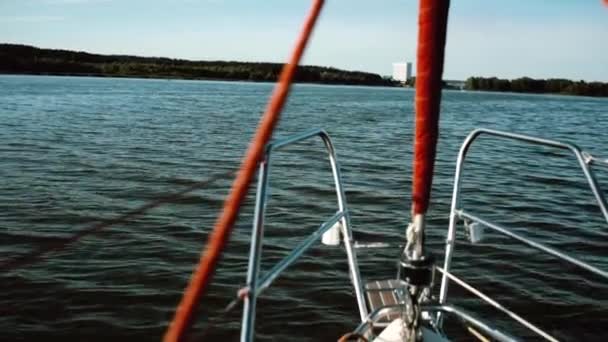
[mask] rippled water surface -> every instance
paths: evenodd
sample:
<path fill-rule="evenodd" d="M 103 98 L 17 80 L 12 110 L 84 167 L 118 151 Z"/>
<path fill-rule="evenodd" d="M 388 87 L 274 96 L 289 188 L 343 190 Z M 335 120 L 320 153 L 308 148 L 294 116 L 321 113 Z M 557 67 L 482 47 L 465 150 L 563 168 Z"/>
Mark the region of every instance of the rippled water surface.
<path fill-rule="evenodd" d="M 110 218 L 217 173 L 236 168 L 273 86 L 269 84 L 125 79 L 0 76 L 0 258 L 6 260 L 57 242 L 100 220 Z M 7 340 L 61 337 L 70 340 L 106 340 L 120 337 L 135 340 L 158 340 L 174 310 L 231 182 L 225 179 L 83 241 L 39 264 L 0 275 L 0 329 Z M 326 128 L 337 146 L 356 240 L 400 242 L 409 218 L 411 171 L 413 92 L 405 89 L 298 85 L 294 90 L 275 137 L 285 136 L 312 128 Z M 520 144 L 483 137 L 472 150 L 465 171 L 462 207 L 608 270 L 608 230 L 575 162 L 562 152 L 546 148 L 526 148 Z M 470 245 L 461 233 L 454 258 L 454 272 L 559 338 L 567 340 L 604 340 L 608 319 L 608 288 L 599 278 L 489 232 L 482 244 Z M 575 142 L 585 150 L 606 158 L 605 143 L 608 132 L 608 100 L 594 98 L 458 92 L 446 91 L 443 96 L 441 131 L 427 241 L 438 258 L 442 258 L 456 153 L 462 141 L 474 127 L 487 127 Z M 280 278 L 259 300 L 257 337 L 267 340 L 334 340 L 355 327 L 358 317 L 342 248 L 316 246 Z M 336 210 L 331 175 L 320 141 L 310 141 L 274 154 L 262 269 L 268 269 Z M 240 309 L 217 319 L 218 312 L 232 299 L 245 278 L 253 199 L 252 195 L 243 210 L 208 297 L 203 300 L 195 336 L 210 326 L 207 337 L 235 341 L 239 332 Z M 452 284 L 449 299 L 504 328 L 531 340 L 533 336 Z M 394 277 L 396 249 L 359 251 L 362 273 L 366 279 Z M 608 169 L 597 169 L 598 180 L 608 188 Z"/>

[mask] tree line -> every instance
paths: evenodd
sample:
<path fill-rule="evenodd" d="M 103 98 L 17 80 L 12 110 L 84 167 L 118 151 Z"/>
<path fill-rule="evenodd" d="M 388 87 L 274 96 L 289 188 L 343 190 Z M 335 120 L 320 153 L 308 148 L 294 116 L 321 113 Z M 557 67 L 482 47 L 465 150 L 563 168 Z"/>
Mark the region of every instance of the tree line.
<path fill-rule="evenodd" d="M 282 68 L 282 64 L 228 61 L 193 61 L 178 59 L 121 55 L 104 55 L 65 50 L 44 49 L 26 45 L 6 44 L 0 44 L 0 73 L 109 76 L 124 77 L 140 77 L 163 78 L 242 80 L 261 81 L 276 81 Z M 382 86 L 392 86 L 396 83 L 377 74 L 357 71 L 347 71 L 329 67 L 311 66 L 299 66 L 295 78 L 296 82 L 336 84 Z"/>
<path fill-rule="evenodd" d="M 468 90 L 477 90 L 507 92 L 532 93 L 547 93 L 588 96 L 603 97 L 608 97 L 608 83 L 596 82 L 575 81 L 566 79 L 535 79 L 526 77 L 510 80 L 493 77 L 489 78 L 477 77 L 470 77 L 465 82 L 464 88 Z"/>
<path fill-rule="evenodd" d="M 66 50 L 44 49 L 26 45 L 10 44 L 0 44 L 0 73 L 109 76 L 116 77 L 139 77 L 164 78 L 239 80 L 263 81 L 276 82 L 283 64 L 228 61 L 191 61 L 187 60 L 155 57 L 144 57 L 124 55 L 104 55 Z M 506 92 L 535 93 L 549 93 L 608 97 L 608 83 L 596 82 L 575 81 L 564 79 L 534 79 L 526 77 L 511 80 L 498 78 L 470 77 L 465 82 L 464 89 Z M 400 84 L 390 78 L 384 78 L 377 74 L 357 71 L 347 71 L 329 67 L 311 66 L 299 66 L 294 80 L 298 82 L 357 85 L 388 86 L 396 86 Z M 406 85 L 415 86 L 415 78 L 411 78 Z M 443 88 L 451 88 L 444 81 Z"/>

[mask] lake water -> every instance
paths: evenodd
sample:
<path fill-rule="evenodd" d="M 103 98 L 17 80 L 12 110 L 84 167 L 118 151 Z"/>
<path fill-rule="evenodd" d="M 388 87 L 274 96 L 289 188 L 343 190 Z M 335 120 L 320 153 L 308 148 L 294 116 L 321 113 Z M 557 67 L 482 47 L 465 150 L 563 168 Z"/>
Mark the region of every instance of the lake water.
<path fill-rule="evenodd" d="M 63 239 L 101 219 L 108 219 L 216 173 L 237 167 L 271 91 L 272 84 L 128 79 L 16 76 L 0 76 L 0 259 L 7 259 Z M 228 178 L 130 221 L 84 240 L 36 265 L 0 275 L 0 329 L 7 340 L 63 337 L 68 340 L 107 340 L 114 337 L 158 341 L 172 315 L 231 183 Z M 325 128 L 334 140 L 341 166 L 356 240 L 401 242 L 409 218 L 413 109 L 413 91 L 405 89 L 306 85 L 296 85 L 275 136 L 281 137 L 313 128 Z M 607 270 L 608 230 L 575 162 L 559 151 L 484 138 L 472 150 L 465 170 L 463 208 L 579 257 Z M 482 244 L 470 245 L 460 233 L 452 271 L 557 337 L 566 340 L 604 340 L 608 321 L 608 288 L 601 279 L 490 232 Z M 444 91 L 440 140 L 428 231 L 429 248 L 441 261 L 456 155 L 461 142 L 474 127 L 487 127 L 574 142 L 599 157 L 607 157 L 608 100 L 594 98 Z M 269 288 L 258 302 L 257 334 L 262 340 L 334 340 L 355 327 L 358 317 L 342 248 L 318 245 Z M 331 176 L 320 141 L 312 141 L 282 151 L 274 155 L 262 269 L 267 269 L 336 211 Z M 253 200 L 252 195 L 242 211 L 207 298 L 203 300 L 196 334 L 228 303 L 245 280 Z M 397 249 L 359 251 L 362 275 L 368 279 L 394 277 Z M 500 314 L 451 284 L 450 300 L 525 338 L 533 337 Z M 207 335 L 231 341 L 238 338 L 241 309 L 214 322 Z M 608 169 L 597 169 L 598 180 L 608 188 Z"/>

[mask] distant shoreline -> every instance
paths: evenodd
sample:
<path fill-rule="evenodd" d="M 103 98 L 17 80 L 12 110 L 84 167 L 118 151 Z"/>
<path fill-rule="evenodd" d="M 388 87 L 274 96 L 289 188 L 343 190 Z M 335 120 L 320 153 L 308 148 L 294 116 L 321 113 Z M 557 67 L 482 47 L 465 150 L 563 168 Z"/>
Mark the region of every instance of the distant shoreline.
<path fill-rule="evenodd" d="M 176 81 L 182 80 L 187 81 L 201 81 L 224 82 L 258 83 L 275 84 L 276 81 L 259 80 L 239 79 L 206 78 L 191 78 L 149 75 L 115 75 L 101 74 L 79 73 L 54 73 L 44 72 L 30 73 L 24 72 L 20 73 L 0 70 L 0 76 L 43 76 L 66 77 L 81 77 L 104 78 L 133 79 L 140 79 Z M 350 86 L 373 87 L 401 88 L 414 89 L 410 87 L 406 87 L 399 85 L 377 85 L 355 84 L 328 83 L 316 82 L 301 82 L 297 81 L 293 83 L 302 85 L 302 84 L 334 86 Z"/>
<path fill-rule="evenodd" d="M 474 91 L 507 92 L 512 93 L 541 94 L 549 94 L 579 96 L 602 97 L 608 97 L 608 83 L 598 82 L 573 81 L 566 79 L 534 79 L 526 77 L 511 80 L 492 77 L 488 78 L 482 77 L 469 77 L 464 84 L 463 90 Z"/>
<path fill-rule="evenodd" d="M 8 44 L 0 44 L 0 74 L 102 77 L 183 80 L 229 81 L 252 82 L 276 82 L 283 66 L 279 63 L 224 61 L 195 61 L 156 57 L 144 57 L 125 55 L 105 55 L 66 50 L 44 49 L 26 45 Z M 457 90 L 545 94 L 554 94 L 578 96 L 608 97 L 608 83 L 597 82 L 574 81 L 566 79 L 534 79 L 526 77 L 511 80 L 492 77 L 470 77 L 465 81 L 443 81 L 443 88 Z M 390 78 L 367 72 L 342 70 L 337 68 L 305 65 L 297 68 L 294 83 L 306 84 L 399 87 L 415 87 L 415 77 L 408 80 L 405 85 Z"/>
<path fill-rule="evenodd" d="M 130 77 L 172 79 L 212 80 L 267 82 L 276 82 L 283 67 L 282 63 L 265 63 L 226 61 L 195 61 L 154 57 L 145 57 L 122 55 L 104 55 L 65 50 L 43 49 L 27 45 L 5 44 L 0 44 L 0 73 L 46 75 L 60 75 L 110 77 Z M 294 82 L 299 83 L 307 83 L 378 86 L 398 86 L 400 83 L 373 73 L 354 71 L 348 71 L 329 67 L 311 66 L 298 66 Z"/>

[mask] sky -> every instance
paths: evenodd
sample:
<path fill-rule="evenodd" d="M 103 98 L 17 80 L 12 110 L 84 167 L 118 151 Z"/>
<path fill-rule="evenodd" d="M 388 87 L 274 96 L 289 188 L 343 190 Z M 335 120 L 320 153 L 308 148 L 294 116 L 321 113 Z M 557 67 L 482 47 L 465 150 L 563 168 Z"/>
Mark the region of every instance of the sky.
<path fill-rule="evenodd" d="M 128 54 L 202 60 L 227 60 L 281 62 L 286 61 L 311 0 L 0 0 L 0 42 L 26 44 L 46 48 L 60 48 L 108 54 Z M 513 78 L 524 76 L 539 78 L 563 78 L 608 82 L 608 6 L 597 0 L 451 0 L 444 79 L 465 79 L 470 76 Z M 324 9 L 302 63 L 391 75 L 393 62 L 415 61 L 418 0 L 326 0 Z"/>

